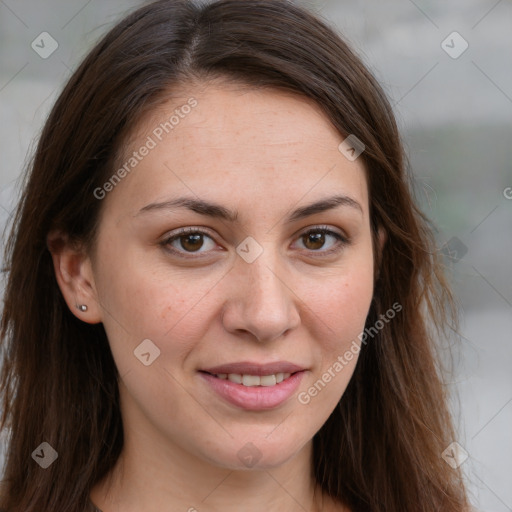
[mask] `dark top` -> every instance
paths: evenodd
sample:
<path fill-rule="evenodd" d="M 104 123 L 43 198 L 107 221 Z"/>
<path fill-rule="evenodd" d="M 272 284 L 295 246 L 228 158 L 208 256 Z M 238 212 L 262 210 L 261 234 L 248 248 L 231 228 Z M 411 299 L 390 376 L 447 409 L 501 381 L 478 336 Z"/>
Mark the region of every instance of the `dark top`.
<path fill-rule="evenodd" d="M 93 501 L 89 501 L 89 505 L 86 510 L 86 512 L 103 512 L 95 506 L 92 502 Z M 7 512 L 3 509 L 0 509 L 0 512 Z"/>

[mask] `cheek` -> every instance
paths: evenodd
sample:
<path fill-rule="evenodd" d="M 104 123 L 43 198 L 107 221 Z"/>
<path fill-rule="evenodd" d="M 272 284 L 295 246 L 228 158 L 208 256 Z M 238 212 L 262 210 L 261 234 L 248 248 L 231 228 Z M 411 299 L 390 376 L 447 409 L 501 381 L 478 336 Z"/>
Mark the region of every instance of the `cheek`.
<path fill-rule="evenodd" d="M 190 271 L 171 272 L 165 263 L 150 264 L 129 254 L 109 253 L 107 244 L 100 255 L 104 263 L 98 271 L 98 291 L 103 313 L 103 321 L 117 365 L 120 369 L 126 371 L 134 366 L 138 368 L 138 362 L 133 356 L 133 351 L 146 339 L 151 340 L 160 351 L 159 362 L 175 365 L 186 357 L 194 343 L 203 336 L 206 325 L 205 307 L 211 307 L 209 293 L 220 277 L 211 274 L 191 280 Z"/>
<path fill-rule="evenodd" d="M 136 326 L 136 331 L 148 331 L 142 334 L 148 335 L 164 322 L 171 322 L 173 317 L 190 308 L 195 295 L 193 288 L 187 288 L 184 282 L 184 277 L 171 272 L 160 260 L 156 265 L 154 259 L 151 263 L 145 253 L 132 247 L 124 252 L 121 248 L 127 246 L 126 242 L 114 236 L 110 237 L 104 236 L 98 256 L 101 264 L 97 272 L 97 286 L 99 299 L 106 313 L 106 321 L 110 323 L 114 320 L 130 331 Z M 185 289 L 187 293 L 179 293 Z"/>
<path fill-rule="evenodd" d="M 316 427 L 320 428 L 343 395 L 353 375 L 361 349 L 360 335 L 364 328 L 373 295 L 373 287 L 372 264 L 362 266 L 359 270 L 335 277 L 330 282 L 330 286 L 322 293 L 318 291 L 309 295 L 308 303 L 316 315 L 316 323 L 317 329 L 314 336 L 317 341 L 314 346 L 314 359 L 317 363 L 298 396 L 298 402 L 306 407 L 312 414 Z"/>
<path fill-rule="evenodd" d="M 371 253 L 365 255 L 361 255 L 338 272 L 334 273 L 322 282 L 322 286 L 312 286 L 307 292 L 307 303 L 315 313 L 325 330 L 323 339 L 325 340 L 324 349 L 330 350 L 339 349 L 357 337 L 363 329 L 373 296 L 373 263 Z"/>
<path fill-rule="evenodd" d="M 367 316 L 373 293 L 373 281 L 371 276 L 364 275 L 360 276 L 356 275 L 352 275 L 333 280 L 328 292 L 319 296 L 311 296 L 311 300 L 315 302 L 315 307 L 321 313 L 321 317 L 330 328 L 344 338 L 344 333 L 349 326 L 354 325 L 358 326 L 364 322 Z"/>

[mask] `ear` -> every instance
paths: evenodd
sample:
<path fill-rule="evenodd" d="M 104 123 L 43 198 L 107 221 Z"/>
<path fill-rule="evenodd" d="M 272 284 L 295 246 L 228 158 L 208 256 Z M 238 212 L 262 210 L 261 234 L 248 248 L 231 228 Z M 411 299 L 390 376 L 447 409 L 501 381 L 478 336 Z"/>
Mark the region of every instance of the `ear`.
<path fill-rule="evenodd" d="M 51 232 L 47 238 L 47 245 L 52 257 L 56 279 L 65 300 L 71 312 L 78 318 L 87 323 L 94 324 L 102 322 L 102 312 L 100 307 L 95 285 L 90 258 L 79 244 L 72 243 L 67 235 L 57 232 Z M 86 312 L 78 308 L 83 304 L 87 307 Z"/>

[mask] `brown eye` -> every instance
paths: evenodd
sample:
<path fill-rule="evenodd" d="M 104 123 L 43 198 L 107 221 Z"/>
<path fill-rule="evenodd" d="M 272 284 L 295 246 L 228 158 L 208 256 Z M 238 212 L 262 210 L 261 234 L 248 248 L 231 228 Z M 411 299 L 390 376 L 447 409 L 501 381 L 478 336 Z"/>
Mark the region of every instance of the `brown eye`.
<path fill-rule="evenodd" d="M 308 233 L 303 236 L 304 245 L 309 249 L 314 250 L 319 250 L 324 246 L 325 242 L 325 233 Z"/>
<path fill-rule="evenodd" d="M 186 256 L 187 253 L 193 254 L 194 253 L 201 254 L 209 252 L 209 250 L 214 248 L 216 245 L 212 238 L 205 232 L 196 228 L 185 228 L 165 239 L 161 244 L 173 253 Z M 204 248 L 205 246 L 207 250 L 200 250 Z"/>
<path fill-rule="evenodd" d="M 200 249 L 204 243 L 202 237 L 204 236 L 201 234 L 196 234 L 192 235 L 188 235 L 180 236 L 178 239 L 180 242 L 181 247 L 187 251 L 191 251 L 194 252 Z"/>
<path fill-rule="evenodd" d="M 300 239 L 307 250 L 311 252 L 317 252 L 325 255 L 337 252 L 350 242 L 350 241 L 339 233 L 325 227 L 319 227 L 310 229 L 301 235 Z M 327 249 L 323 248 L 328 245 Z"/>
<path fill-rule="evenodd" d="M 206 255 L 212 249 L 217 245 L 209 234 L 197 228 L 185 228 L 166 238 L 161 245 L 174 254 L 186 258 L 188 254 Z M 321 257 L 338 252 L 345 246 L 349 244 L 349 239 L 337 232 L 325 227 L 318 227 L 310 229 L 301 235 L 299 239 L 307 251 Z"/>

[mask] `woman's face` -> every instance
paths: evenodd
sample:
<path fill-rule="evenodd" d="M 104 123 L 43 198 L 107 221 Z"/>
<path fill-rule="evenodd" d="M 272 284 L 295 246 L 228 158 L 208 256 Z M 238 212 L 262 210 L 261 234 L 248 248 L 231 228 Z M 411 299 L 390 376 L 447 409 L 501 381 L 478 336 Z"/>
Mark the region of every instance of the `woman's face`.
<path fill-rule="evenodd" d="M 168 457 L 193 457 L 225 468 L 274 468 L 299 453 L 326 421 L 343 394 L 356 365 L 359 342 L 373 293 L 373 259 L 366 175 L 361 159 L 348 160 L 338 148 L 343 139 L 313 102 L 282 92 L 214 84 L 193 87 L 147 116 L 127 143 L 114 186 L 106 184 L 97 243 L 90 267 L 92 288 L 97 304 L 89 304 L 89 313 L 75 313 L 87 321 L 103 321 L 118 370 L 123 419 L 128 434 Z"/>

